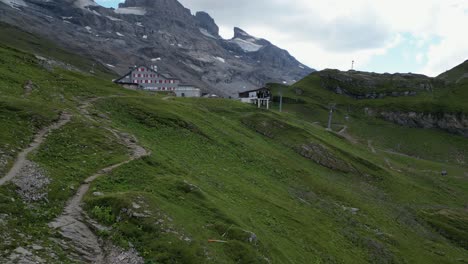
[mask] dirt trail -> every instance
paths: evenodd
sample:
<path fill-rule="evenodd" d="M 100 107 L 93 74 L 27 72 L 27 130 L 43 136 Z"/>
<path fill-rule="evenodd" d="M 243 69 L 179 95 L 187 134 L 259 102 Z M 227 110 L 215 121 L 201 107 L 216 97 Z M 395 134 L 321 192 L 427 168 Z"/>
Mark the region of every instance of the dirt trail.
<path fill-rule="evenodd" d="M 345 126 L 337 133 L 339 134 L 341 134 L 345 133 L 348 127 L 346 126 Z"/>
<path fill-rule="evenodd" d="M 347 132 L 348 126 L 344 126 L 338 133 L 337 131 L 337 134 L 343 137 L 350 142 L 357 145 L 358 141 L 348 133 Z"/>
<path fill-rule="evenodd" d="M 71 115 L 65 112 L 60 115 L 59 120 L 48 127 L 44 128 L 37 133 L 34 137 L 33 141 L 29 145 L 29 147 L 20 152 L 12 167 L 8 173 L 4 177 L 0 179 L 0 186 L 4 185 L 7 182 L 13 179 L 26 164 L 27 159 L 27 155 L 38 148 L 43 142 L 51 131 L 58 129 L 63 126 L 71 120 Z"/>
<path fill-rule="evenodd" d="M 79 188 L 77 192 L 68 202 L 61 216 L 52 221 L 48 226 L 54 229 L 58 229 L 61 235 L 69 240 L 74 249 L 78 252 L 85 261 L 91 263 L 110 263 L 115 261 L 106 260 L 106 255 L 99 239 L 90 228 L 87 220 L 81 205 L 84 196 L 88 191 L 92 182 L 98 178 L 107 174 L 119 167 L 132 161 L 151 154 L 142 147 L 139 146 L 135 138 L 129 134 L 123 133 L 111 128 L 104 128 L 110 131 L 121 140 L 121 141 L 131 152 L 130 158 L 123 162 L 104 168 L 97 173 L 87 178 Z M 92 118 L 87 109 L 91 103 L 101 98 L 96 98 L 86 102 L 79 108 L 81 113 L 87 118 L 93 121 L 97 121 Z"/>
<path fill-rule="evenodd" d="M 372 144 L 372 140 L 368 140 L 368 146 L 372 153 L 377 153 L 375 149 Z"/>

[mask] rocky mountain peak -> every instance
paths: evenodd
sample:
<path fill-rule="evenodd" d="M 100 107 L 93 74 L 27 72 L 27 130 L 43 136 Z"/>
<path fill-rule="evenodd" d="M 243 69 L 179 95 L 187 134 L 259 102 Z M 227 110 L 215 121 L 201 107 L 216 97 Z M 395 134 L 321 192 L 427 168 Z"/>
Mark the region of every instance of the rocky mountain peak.
<path fill-rule="evenodd" d="M 195 16 L 201 27 L 205 29 L 211 34 L 215 36 L 219 36 L 219 28 L 212 17 L 207 13 L 202 11 L 203 12 L 197 12 Z"/>
<path fill-rule="evenodd" d="M 237 27 L 235 27 L 234 30 L 234 39 L 237 38 L 247 40 L 245 39 L 250 39 L 254 37 L 252 36 L 242 29 Z"/>

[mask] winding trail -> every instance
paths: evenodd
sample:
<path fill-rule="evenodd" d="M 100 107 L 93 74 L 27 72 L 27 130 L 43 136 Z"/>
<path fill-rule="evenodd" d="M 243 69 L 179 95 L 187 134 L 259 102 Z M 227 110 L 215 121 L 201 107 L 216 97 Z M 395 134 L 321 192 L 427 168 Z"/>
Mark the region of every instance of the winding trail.
<path fill-rule="evenodd" d="M 63 112 L 60 116 L 59 120 L 47 127 L 42 129 L 37 133 L 35 135 L 33 141 L 29 145 L 29 147 L 20 152 L 13 165 L 9 172 L 2 178 L 0 180 L 0 186 L 4 185 L 4 184 L 13 179 L 26 164 L 28 154 L 37 149 L 44 141 L 49 133 L 54 130 L 58 129 L 68 123 L 71 119 L 71 115 L 65 112 Z"/>
<path fill-rule="evenodd" d="M 337 134 L 343 137 L 350 142 L 354 144 L 357 144 L 358 142 L 357 140 L 348 133 L 347 134 L 348 126 L 345 125 L 338 133 L 337 131 Z"/>
<path fill-rule="evenodd" d="M 69 245 L 73 247 L 86 262 L 99 264 L 108 263 L 101 241 L 94 233 L 89 226 L 90 225 L 81 206 L 83 198 L 88 191 L 92 182 L 98 178 L 107 174 L 119 167 L 139 158 L 150 155 L 150 152 L 138 145 L 137 141 L 133 136 L 116 130 L 109 127 L 104 127 L 116 136 L 132 152 L 128 160 L 112 165 L 101 170 L 95 174 L 87 178 L 79 188 L 76 194 L 68 201 L 63 213 L 49 224 L 49 228 L 58 229 L 62 236 L 70 241 Z M 91 120 L 97 122 L 89 113 L 87 109 L 93 102 L 102 98 L 95 98 L 84 103 L 79 109 L 82 115 Z"/>

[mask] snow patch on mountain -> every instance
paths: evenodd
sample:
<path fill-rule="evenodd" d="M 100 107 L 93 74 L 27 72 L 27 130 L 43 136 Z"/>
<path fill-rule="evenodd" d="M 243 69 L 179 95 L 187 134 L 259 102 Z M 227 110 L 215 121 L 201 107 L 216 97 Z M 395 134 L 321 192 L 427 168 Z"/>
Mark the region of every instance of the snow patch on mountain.
<path fill-rule="evenodd" d="M 146 9 L 141 7 L 127 7 L 123 8 L 119 8 L 114 10 L 115 13 L 125 15 L 135 15 L 142 16 L 146 14 Z"/>
<path fill-rule="evenodd" d="M 124 35 L 118 32 L 115 33 L 120 37 L 124 37 Z"/>
<path fill-rule="evenodd" d="M 123 20 L 110 16 L 105 16 L 112 21 L 121 21 Z"/>
<path fill-rule="evenodd" d="M 263 48 L 263 46 L 255 43 L 252 41 L 248 41 L 253 39 L 246 40 L 238 38 L 236 38 L 230 41 L 236 44 L 242 49 L 246 52 L 255 52 Z"/>
<path fill-rule="evenodd" d="M 0 0 L 0 2 L 2 2 L 8 5 L 13 8 L 17 9 L 19 7 L 25 7 L 28 5 L 22 0 Z"/>
<path fill-rule="evenodd" d="M 220 57 L 216 57 L 214 58 L 223 63 L 226 63 L 225 59 Z"/>
<path fill-rule="evenodd" d="M 205 36 L 209 37 L 210 38 L 216 39 L 218 38 L 209 33 L 206 29 L 202 28 L 199 28 L 200 32 Z"/>

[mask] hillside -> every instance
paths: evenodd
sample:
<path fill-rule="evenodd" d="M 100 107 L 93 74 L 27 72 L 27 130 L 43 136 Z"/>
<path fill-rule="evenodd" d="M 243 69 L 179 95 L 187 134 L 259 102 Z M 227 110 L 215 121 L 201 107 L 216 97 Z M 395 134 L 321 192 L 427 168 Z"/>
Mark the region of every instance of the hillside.
<path fill-rule="evenodd" d="M 224 96 L 237 96 L 237 92 L 259 87 L 268 82 L 293 83 L 314 71 L 298 61 L 286 51 L 277 47 L 269 41 L 252 36 L 238 28 L 234 29 L 235 36 L 231 39 L 223 39 L 219 34 L 219 29 L 214 20 L 206 12 L 199 12 L 194 15 L 176 0 L 127 0 L 116 9 L 103 7 L 90 0 L 53 0 L 49 1 L 35 0 L 14 1 L 2 0 L 0 4 L 0 21 L 46 38 L 70 52 L 80 55 L 91 57 L 101 65 L 118 74 L 126 73 L 129 67 L 136 65 L 157 66 L 160 71 L 169 72 L 186 83 L 196 85 L 206 92 L 212 92 Z M 92 62 L 85 70 L 92 70 Z"/>
<path fill-rule="evenodd" d="M 252 106 L 225 99 L 184 99 L 122 89 L 109 82 L 109 73 L 103 68 L 90 75 L 85 68 L 93 61 L 52 46 L 44 39 L 21 32 L 10 27 L 13 38 L 2 38 L 0 46 L 0 170 L 2 177 L 18 165 L 22 165 L 12 179 L 0 187 L 0 263 L 36 263 L 306 263 L 462 263 L 468 261 L 467 162 L 468 139 L 439 130 L 402 127 L 365 113 L 364 108 L 404 109 L 412 104 L 423 109 L 425 102 L 446 107 L 445 103 L 423 94 L 419 96 L 358 100 L 322 89 L 319 75 L 312 75 L 292 87 L 281 86 L 285 95 L 284 112 L 260 110 Z M 330 100 L 338 103 L 332 132 L 324 129 Z M 34 147 L 20 164 L 14 159 Z M 440 176 L 444 169 L 449 174 Z"/>
<path fill-rule="evenodd" d="M 337 105 L 338 110 L 352 114 L 356 113 L 360 116 L 365 112 L 366 116 L 376 116 L 406 127 L 431 128 L 438 128 L 456 134 L 468 137 L 468 106 L 465 101 L 468 96 L 468 83 L 463 81 L 456 83 L 444 80 L 442 77 L 432 78 L 423 75 L 413 74 L 381 74 L 353 71 L 326 70 L 314 73 L 291 86 L 271 85 L 276 90 L 282 87 L 287 98 L 297 101 L 296 105 L 300 113 L 314 105 L 318 105 L 322 108 L 328 109 L 331 104 Z M 444 74 L 453 76 L 464 75 L 463 71 L 459 66 Z M 278 95 L 278 90 L 273 93 Z"/>
<path fill-rule="evenodd" d="M 443 73 L 436 78 L 446 81 L 450 83 L 460 84 L 461 83 L 466 83 L 468 76 L 468 60 L 448 71 Z"/>

